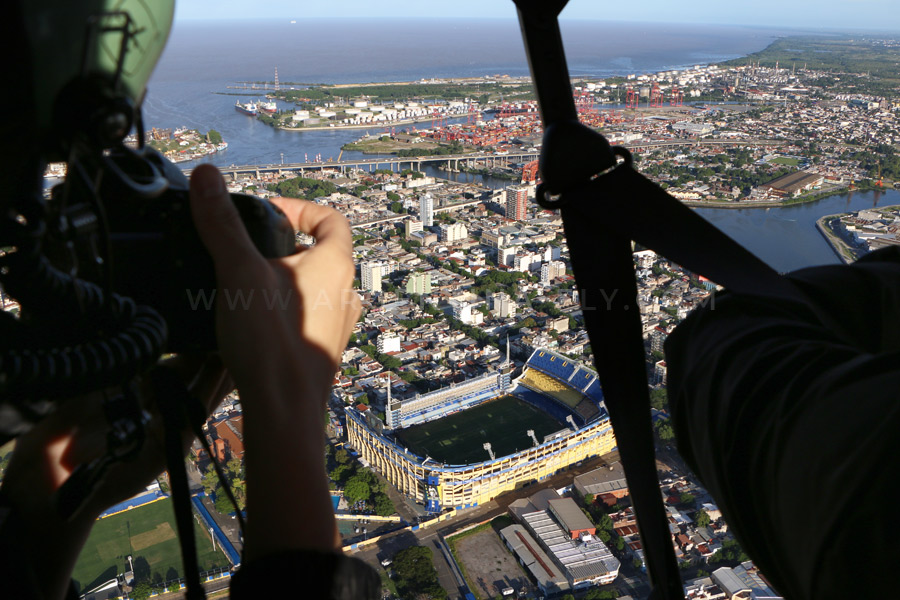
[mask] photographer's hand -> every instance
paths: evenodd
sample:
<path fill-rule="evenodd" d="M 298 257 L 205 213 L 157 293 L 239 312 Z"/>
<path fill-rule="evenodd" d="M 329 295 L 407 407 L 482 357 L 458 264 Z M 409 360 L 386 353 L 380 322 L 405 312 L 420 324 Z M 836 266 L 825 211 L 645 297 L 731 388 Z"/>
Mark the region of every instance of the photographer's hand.
<path fill-rule="evenodd" d="M 191 181 L 191 207 L 198 230 L 215 263 L 218 286 L 216 328 L 222 358 L 239 389 L 245 416 L 244 433 L 247 492 L 247 525 L 245 551 L 248 560 L 280 551 L 296 549 L 336 550 L 338 542 L 323 460 L 324 441 L 323 412 L 340 356 L 359 313 L 359 297 L 351 287 L 354 274 L 350 229 L 345 218 L 334 210 L 301 200 L 282 199 L 276 200 L 296 229 L 315 236 L 317 244 L 285 258 L 266 260 L 253 245 L 225 189 L 223 179 L 215 168 L 203 165 L 194 171 Z"/>

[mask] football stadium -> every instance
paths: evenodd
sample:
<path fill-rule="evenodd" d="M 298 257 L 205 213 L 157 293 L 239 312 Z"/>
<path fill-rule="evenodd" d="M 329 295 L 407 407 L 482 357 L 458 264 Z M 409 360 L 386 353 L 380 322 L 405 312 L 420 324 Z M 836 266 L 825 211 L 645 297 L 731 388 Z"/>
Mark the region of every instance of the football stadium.
<path fill-rule="evenodd" d="M 436 512 L 448 507 L 467 508 L 485 502 L 506 491 L 544 479 L 583 459 L 612 451 L 617 444 L 604 405 L 601 387 L 594 371 L 550 350 L 538 349 L 528 359 L 520 376 L 511 382 L 507 369 L 405 401 L 390 401 L 386 411 L 387 426 L 369 412 L 346 409 L 349 444 L 369 463 L 402 492 Z"/>

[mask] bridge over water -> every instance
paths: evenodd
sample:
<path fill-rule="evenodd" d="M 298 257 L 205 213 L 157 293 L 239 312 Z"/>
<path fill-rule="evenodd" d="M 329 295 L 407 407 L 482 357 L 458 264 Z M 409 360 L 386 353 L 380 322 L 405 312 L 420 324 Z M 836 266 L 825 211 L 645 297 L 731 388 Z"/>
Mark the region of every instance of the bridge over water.
<path fill-rule="evenodd" d="M 259 179 L 263 174 L 300 175 L 310 171 L 329 169 L 341 172 L 356 169 L 370 170 L 387 169 L 398 172 L 406 168 L 421 171 L 423 164 L 443 163 L 448 171 L 459 171 L 460 167 L 471 168 L 488 168 L 505 167 L 512 163 L 528 162 L 538 158 L 539 150 L 502 153 L 489 153 L 481 152 L 465 154 L 420 156 L 414 157 L 392 157 L 368 158 L 338 161 L 334 160 L 315 162 L 235 166 L 220 168 L 221 173 L 233 180 L 245 175 Z M 730 139 L 694 140 L 690 139 L 672 139 L 629 143 L 624 146 L 635 152 L 639 152 L 668 147 L 687 146 L 780 146 L 789 142 L 782 140 Z"/>

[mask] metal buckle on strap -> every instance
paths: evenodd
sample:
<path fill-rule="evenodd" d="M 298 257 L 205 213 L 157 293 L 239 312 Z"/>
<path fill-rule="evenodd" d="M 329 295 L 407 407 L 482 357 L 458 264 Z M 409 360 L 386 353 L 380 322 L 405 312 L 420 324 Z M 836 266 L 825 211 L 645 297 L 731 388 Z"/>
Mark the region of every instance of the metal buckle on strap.
<path fill-rule="evenodd" d="M 536 202 L 543 208 L 550 210 L 555 210 L 563 208 L 569 205 L 569 199 L 571 196 L 565 192 L 554 194 L 542 183 L 538 187 L 536 193 Z M 614 155 L 622 160 L 618 161 L 612 166 L 599 172 L 591 177 L 588 182 L 592 182 L 613 172 L 623 166 L 630 167 L 633 163 L 633 157 L 631 153 L 628 149 L 621 146 L 614 146 L 611 148 Z M 583 186 L 579 186 L 566 191 L 570 192 Z"/>

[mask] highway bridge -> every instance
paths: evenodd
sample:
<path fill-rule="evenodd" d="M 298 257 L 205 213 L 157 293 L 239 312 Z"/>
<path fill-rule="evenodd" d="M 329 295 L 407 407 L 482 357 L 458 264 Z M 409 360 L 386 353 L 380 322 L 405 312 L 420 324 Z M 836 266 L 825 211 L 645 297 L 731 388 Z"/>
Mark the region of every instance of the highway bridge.
<path fill-rule="evenodd" d="M 359 169 L 367 170 L 388 169 L 398 172 L 406 168 L 421 172 L 423 164 L 432 163 L 444 164 L 448 171 L 459 171 L 460 167 L 473 168 L 488 168 L 505 167 L 512 163 L 528 162 L 538 158 L 539 150 L 493 153 L 480 152 L 464 154 L 420 156 L 416 157 L 393 157 L 367 158 L 341 161 L 331 160 L 316 162 L 233 166 L 220 168 L 225 176 L 234 180 L 243 177 L 261 178 L 263 174 L 294 175 L 301 175 L 307 172 L 328 169 L 344 172 L 348 170 Z M 787 140 L 730 139 L 672 139 L 668 140 L 638 141 L 624 145 L 632 151 L 639 152 L 663 148 L 681 146 L 777 146 L 788 144 Z M 190 170 L 186 170 L 185 174 L 190 174 Z"/>

